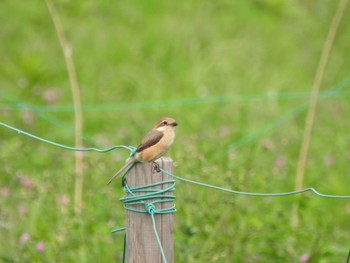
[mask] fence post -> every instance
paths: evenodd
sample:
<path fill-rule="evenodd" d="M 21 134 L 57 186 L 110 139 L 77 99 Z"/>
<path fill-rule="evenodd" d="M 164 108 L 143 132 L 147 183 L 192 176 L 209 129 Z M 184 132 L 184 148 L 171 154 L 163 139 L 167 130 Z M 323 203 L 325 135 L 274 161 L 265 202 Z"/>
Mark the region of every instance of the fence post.
<path fill-rule="evenodd" d="M 151 216 L 146 213 L 140 213 L 127 210 L 126 215 L 126 263 L 164 263 L 162 259 L 160 249 L 155 236 L 153 228 Z M 148 163 L 144 164 L 138 163 L 130 171 L 126 177 L 127 183 L 131 188 L 148 184 L 174 179 L 169 176 L 161 172 L 157 172 L 153 164 Z M 157 231 L 163 248 L 167 263 L 174 263 L 173 248 L 173 214 L 154 214 Z M 172 173 L 173 165 L 173 160 L 167 157 L 163 157 L 156 161 L 160 168 L 161 168 Z M 171 203 L 160 203 L 156 204 L 156 209 L 171 207 L 174 203 L 170 202 Z M 164 188 L 164 185 L 151 187 L 154 189 L 159 189 Z M 141 204 L 140 206 L 134 208 L 144 209 Z"/>

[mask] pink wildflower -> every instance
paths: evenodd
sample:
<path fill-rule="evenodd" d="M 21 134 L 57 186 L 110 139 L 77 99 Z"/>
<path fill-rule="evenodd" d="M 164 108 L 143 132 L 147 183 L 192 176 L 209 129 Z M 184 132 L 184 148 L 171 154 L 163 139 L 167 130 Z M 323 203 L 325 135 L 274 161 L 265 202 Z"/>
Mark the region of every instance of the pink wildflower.
<path fill-rule="evenodd" d="M 44 243 L 40 241 L 40 242 L 37 243 L 35 247 L 37 251 L 41 253 L 45 251 L 45 244 Z"/>

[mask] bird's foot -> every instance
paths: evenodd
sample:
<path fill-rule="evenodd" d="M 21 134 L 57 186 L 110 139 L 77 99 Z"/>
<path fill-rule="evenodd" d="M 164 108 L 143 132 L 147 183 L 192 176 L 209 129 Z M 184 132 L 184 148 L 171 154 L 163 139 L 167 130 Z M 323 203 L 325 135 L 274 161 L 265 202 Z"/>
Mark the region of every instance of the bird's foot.
<path fill-rule="evenodd" d="M 161 171 L 159 164 L 155 162 L 153 162 L 154 168 L 156 172 L 160 173 Z"/>
<path fill-rule="evenodd" d="M 127 180 L 125 176 L 122 180 L 122 186 L 123 188 L 126 184 L 127 186 Z"/>

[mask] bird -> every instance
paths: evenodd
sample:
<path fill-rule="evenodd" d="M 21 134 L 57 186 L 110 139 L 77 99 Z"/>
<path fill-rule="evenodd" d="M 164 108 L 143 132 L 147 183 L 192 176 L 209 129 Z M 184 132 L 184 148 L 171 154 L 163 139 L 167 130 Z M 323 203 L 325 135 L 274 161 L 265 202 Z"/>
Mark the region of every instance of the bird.
<path fill-rule="evenodd" d="M 152 162 L 166 154 L 173 143 L 175 138 L 175 127 L 179 125 L 173 118 L 167 117 L 163 117 L 158 120 L 156 124 L 151 131 L 148 132 L 139 145 L 136 149 L 133 155 L 129 158 L 121 169 L 116 173 L 112 177 L 108 182 L 107 186 L 120 174 L 126 169 L 132 165 L 136 162 L 140 162 L 145 163 Z"/>

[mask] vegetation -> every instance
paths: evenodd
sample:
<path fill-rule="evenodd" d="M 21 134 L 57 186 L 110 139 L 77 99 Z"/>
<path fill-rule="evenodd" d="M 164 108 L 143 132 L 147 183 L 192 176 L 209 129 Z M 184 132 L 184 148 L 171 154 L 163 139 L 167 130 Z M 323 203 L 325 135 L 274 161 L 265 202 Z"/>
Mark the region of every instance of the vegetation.
<path fill-rule="evenodd" d="M 179 1 L 76 1 L 56 0 L 55 5 L 72 49 L 82 99 L 84 146 L 106 148 L 117 144 L 136 145 L 159 117 L 172 116 L 178 121 L 177 138 L 169 154 L 175 162 L 175 174 L 190 179 L 241 191 L 271 193 L 294 190 L 296 169 L 305 122 L 306 110 L 294 111 L 308 102 L 311 88 L 326 36 L 339 1 L 289 1 L 267 0 L 232 1 L 228 0 L 210 1 L 203 0 Z M 123 235 L 109 232 L 125 225 L 125 211 L 119 200 L 124 194 L 119 182 L 107 187 L 106 183 L 128 155 L 123 149 L 105 153 L 88 152 L 84 154 L 83 210 L 79 216 L 74 213 L 75 158 L 72 152 L 40 142 L 1 127 L 0 175 L 0 262 L 119 262 L 122 256 Z M 318 197 L 310 193 L 294 196 L 271 198 L 240 196 L 179 182 L 176 187 L 175 262 L 345 262 L 349 251 L 350 208 L 349 199 L 330 199 Z M 2 122 L 58 143 L 74 146 L 74 115 L 67 71 L 53 23 L 44 1 L 3 0 L 0 9 L 1 38 L 0 51 L 0 116 Z M 345 85 L 331 96 L 323 98 L 318 103 L 305 176 L 304 187 L 313 187 L 324 194 L 349 195 L 350 123 L 349 85 Z M 333 45 L 320 91 L 328 91 L 349 77 L 350 8 L 346 7 Z M 291 227 L 292 207 L 298 203 L 299 226 Z"/>

